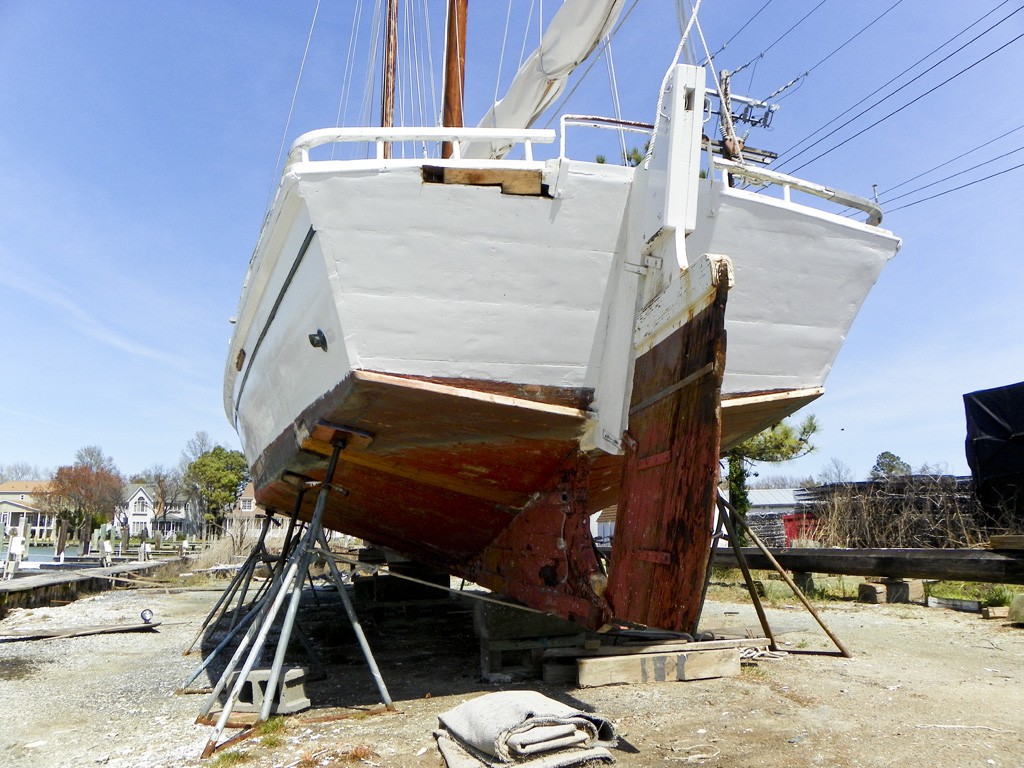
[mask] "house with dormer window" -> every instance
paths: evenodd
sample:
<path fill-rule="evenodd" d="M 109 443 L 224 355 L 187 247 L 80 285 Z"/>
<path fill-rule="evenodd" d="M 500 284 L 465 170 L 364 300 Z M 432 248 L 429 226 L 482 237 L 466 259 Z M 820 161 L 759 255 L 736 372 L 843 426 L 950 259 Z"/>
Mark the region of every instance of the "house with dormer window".
<path fill-rule="evenodd" d="M 159 532 L 166 537 L 195 536 L 194 523 L 189 501 L 181 499 L 171 499 L 160 509 L 157 489 L 155 485 L 143 483 L 134 483 L 126 486 L 122 504 L 122 514 L 127 523 L 131 537 L 144 536 L 148 538 Z"/>

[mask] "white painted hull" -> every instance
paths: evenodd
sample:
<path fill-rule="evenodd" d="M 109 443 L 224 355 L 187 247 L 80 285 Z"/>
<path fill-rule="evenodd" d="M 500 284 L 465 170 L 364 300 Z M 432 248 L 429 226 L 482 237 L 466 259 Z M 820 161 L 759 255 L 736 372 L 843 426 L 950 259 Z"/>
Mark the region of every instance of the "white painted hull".
<path fill-rule="evenodd" d="M 283 185 L 275 212 L 252 263 L 239 312 L 226 381 L 225 403 L 252 464 L 271 441 L 292 428 L 297 416 L 356 369 L 419 377 L 593 391 L 599 382 L 614 275 L 632 260 L 624 252 L 632 168 L 553 160 L 535 165 L 557 197 L 505 195 L 498 187 L 424 183 L 419 165 L 388 169 L 352 168 L 340 163 L 294 167 Z M 723 398 L 771 392 L 819 392 L 857 311 L 899 241 L 888 232 L 809 208 L 704 182 L 700 188 L 697 225 L 686 241 L 689 253 L 725 253 L 732 259 L 737 277 L 727 309 L 728 353 Z M 312 347 L 307 337 L 322 331 L 328 349 Z M 311 228 L 316 232 L 296 267 L 297 257 Z M 247 352 L 240 372 L 235 365 L 241 349 Z"/>

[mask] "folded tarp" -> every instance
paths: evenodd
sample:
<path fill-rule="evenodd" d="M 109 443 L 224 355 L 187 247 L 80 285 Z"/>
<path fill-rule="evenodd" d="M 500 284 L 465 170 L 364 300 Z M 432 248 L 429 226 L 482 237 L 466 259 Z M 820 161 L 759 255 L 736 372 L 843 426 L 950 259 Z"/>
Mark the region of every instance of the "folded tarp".
<path fill-rule="evenodd" d="M 531 768 L 563 768 L 593 761 L 614 762 L 614 758 L 603 745 L 615 745 L 615 728 L 609 721 L 546 697 L 534 691 L 507 691 L 488 694 L 463 703 L 438 718 L 444 729 L 436 733 L 439 746 L 449 768 L 465 768 L 513 763 Z"/>

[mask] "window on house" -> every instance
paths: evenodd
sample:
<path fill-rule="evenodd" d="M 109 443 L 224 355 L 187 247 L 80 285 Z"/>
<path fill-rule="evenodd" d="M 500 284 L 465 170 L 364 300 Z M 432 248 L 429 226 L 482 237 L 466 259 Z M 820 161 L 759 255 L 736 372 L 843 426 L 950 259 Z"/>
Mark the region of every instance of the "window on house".
<path fill-rule="evenodd" d="M 146 500 L 142 497 L 140 497 L 135 500 L 134 507 L 134 511 L 137 513 L 145 513 L 148 506 Z"/>
<path fill-rule="evenodd" d="M 247 512 L 252 511 L 253 507 L 253 499 L 241 499 L 241 510 Z"/>

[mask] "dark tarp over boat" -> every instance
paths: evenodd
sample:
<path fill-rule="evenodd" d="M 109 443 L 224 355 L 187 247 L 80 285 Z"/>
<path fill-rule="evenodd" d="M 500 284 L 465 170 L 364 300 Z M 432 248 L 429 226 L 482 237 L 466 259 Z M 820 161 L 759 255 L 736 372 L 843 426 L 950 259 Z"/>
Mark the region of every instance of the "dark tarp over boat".
<path fill-rule="evenodd" d="M 979 501 L 988 514 L 1000 517 L 1007 516 L 1018 522 L 1024 521 L 1024 382 L 1015 384 L 964 394 L 967 428 L 966 457 L 973 476 Z"/>

